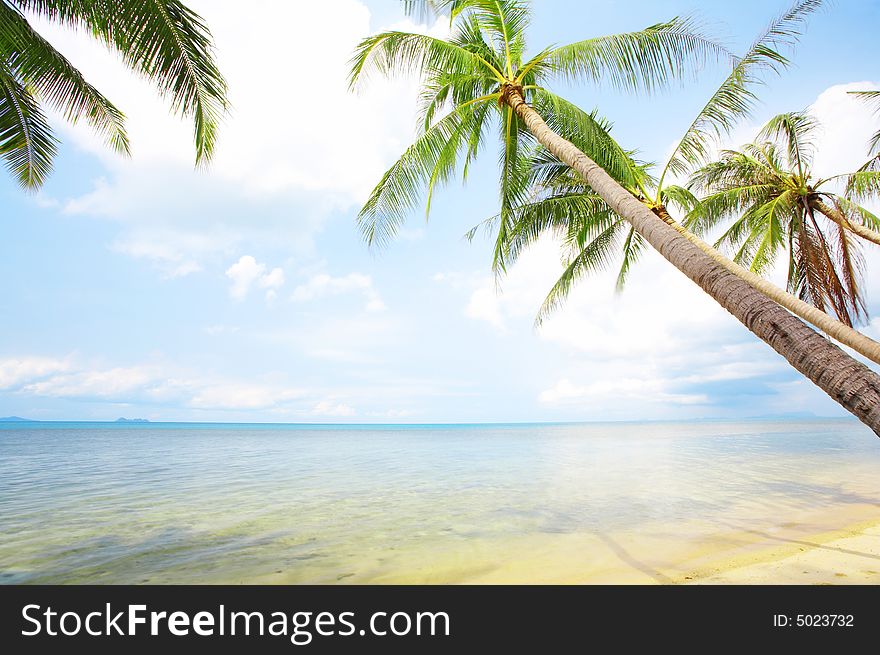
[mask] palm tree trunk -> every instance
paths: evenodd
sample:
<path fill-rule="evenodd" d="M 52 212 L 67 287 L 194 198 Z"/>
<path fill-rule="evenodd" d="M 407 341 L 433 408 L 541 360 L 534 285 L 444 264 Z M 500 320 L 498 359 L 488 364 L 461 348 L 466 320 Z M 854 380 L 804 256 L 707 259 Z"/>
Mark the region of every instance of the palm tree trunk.
<path fill-rule="evenodd" d="M 853 414 L 880 436 L 880 377 L 875 373 L 810 328 L 779 305 L 716 262 L 659 218 L 574 145 L 550 129 L 539 114 L 526 103 L 520 87 L 505 85 L 501 100 L 514 110 L 537 140 L 562 161 L 578 172 L 596 193 L 606 201 L 618 215 L 624 218 L 665 258 L 698 285 L 757 336 L 763 340 L 843 407 Z"/>
<path fill-rule="evenodd" d="M 880 245 L 880 233 L 870 229 L 860 224 L 849 221 L 845 215 L 836 208 L 826 204 L 818 198 L 813 198 L 809 201 L 812 207 L 820 212 L 832 221 L 840 225 L 844 228 L 865 239 L 875 244 Z"/>
<path fill-rule="evenodd" d="M 656 212 L 659 217 L 716 262 L 735 275 L 797 316 L 818 328 L 842 344 L 848 346 L 860 354 L 874 362 L 880 364 L 880 343 L 875 341 L 817 308 L 807 303 L 726 257 L 720 252 L 699 238 L 673 219 L 662 206 Z"/>

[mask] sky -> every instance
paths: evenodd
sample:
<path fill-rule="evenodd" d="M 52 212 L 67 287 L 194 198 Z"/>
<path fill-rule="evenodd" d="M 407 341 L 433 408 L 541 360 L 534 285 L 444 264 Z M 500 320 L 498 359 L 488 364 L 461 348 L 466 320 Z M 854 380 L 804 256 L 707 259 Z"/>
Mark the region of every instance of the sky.
<path fill-rule="evenodd" d="M 170 114 L 167 104 L 89 37 L 33 20 L 38 29 L 126 114 L 134 155 L 128 160 L 114 155 L 85 127 L 52 121 L 63 141 L 52 177 L 39 194 L 24 194 L 7 175 L 0 175 L 0 414 L 47 420 L 112 420 L 119 417 L 190 421 L 344 422 L 472 422 L 730 419 L 797 414 L 840 416 L 845 413 L 674 268 L 652 252 L 640 261 L 623 293 L 614 291 L 614 271 L 581 281 L 564 307 L 536 330 L 534 316 L 561 268 L 559 245 L 548 239 L 537 244 L 498 282 L 491 272 L 491 240 L 464 240 L 465 231 L 496 212 L 497 158 L 489 146 L 463 185 L 457 180 L 435 196 L 429 220 L 417 209 L 393 244 L 381 251 L 369 250 L 356 229 L 355 215 L 374 184 L 415 135 L 416 79 L 376 80 L 356 95 L 346 89 L 346 63 L 359 39 L 388 27 L 445 34 L 449 21 L 415 26 L 393 1 L 328 0 L 318 3 L 253 0 L 246 5 L 226 0 L 189 0 L 212 28 L 233 106 L 211 166 L 195 170 L 190 125 Z M 728 137 L 727 147 L 748 142 L 775 113 L 808 108 L 823 123 L 814 170 L 820 175 L 849 171 L 862 164 L 879 119 L 845 91 L 880 87 L 880 72 L 873 57 L 880 7 L 878 1 L 840 0 L 812 19 L 787 71 L 760 88 L 761 106 Z M 628 3 L 545 1 L 534 3 L 531 48 L 644 27 L 678 15 L 695 14 L 735 52 L 742 52 L 787 1 L 632 0 Z M 628 96 L 607 87 L 556 85 L 562 95 L 611 119 L 617 140 L 649 161 L 663 161 L 726 73 L 721 66 L 708 66 L 692 79 L 654 96 Z M 880 251 L 864 249 L 870 315 L 880 317 Z M 863 330 L 880 339 L 880 319 L 874 317 Z"/>

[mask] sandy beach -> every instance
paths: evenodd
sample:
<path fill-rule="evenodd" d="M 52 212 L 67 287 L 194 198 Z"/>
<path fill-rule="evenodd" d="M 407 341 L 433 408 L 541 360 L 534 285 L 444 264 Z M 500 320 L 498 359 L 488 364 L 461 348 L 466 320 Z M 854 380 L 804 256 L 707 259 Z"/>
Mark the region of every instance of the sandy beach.
<path fill-rule="evenodd" d="M 829 517 L 826 513 L 815 523 L 780 526 L 775 529 L 719 532 L 711 536 L 702 531 L 687 543 L 671 538 L 670 533 L 653 532 L 627 536 L 604 533 L 586 533 L 563 535 L 527 535 L 502 543 L 471 543 L 468 548 L 450 552 L 434 552 L 432 559 L 415 560 L 415 553 L 400 554 L 398 558 L 377 561 L 358 572 L 324 579 L 323 583 L 400 584 L 775 584 L 880 584 L 880 519 L 862 520 L 843 530 L 810 533 L 808 525 L 818 525 Z M 296 579 L 288 573 L 280 572 L 251 582 L 266 584 L 296 584 Z M 865 507 L 844 509 L 848 519 L 864 514 Z M 681 525 L 681 532 L 690 533 L 695 526 Z"/>
<path fill-rule="evenodd" d="M 474 547 L 466 556 L 439 556 L 433 562 L 407 563 L 407 574 L 377 568 L 363 576 L 337 582 L 472 584 L 880 584 L 880 518 L 874 505 L 858 505 L 795 515 L 790 522 L 773 527 L 753 528 L 738 522 L 709 535 L 706 524 L 688 523 L 630 534 L 586 533 L 553 536 L 531 535 L 489 548 Z M 285 575 L 263 582 L 286 583 Z M 844 529 L 829 528 L 836 525 L 846 525 Z"/>
<path fill-rule="evenodd" d="M 677 582 L 713 584 L 880 584 L 880 521 L 870 521 L 855 525 L 846 530 L 802 539 L 794 539 L 777 549 L 762 551 L 750 556 L 737 558 L 717 567 L 716 571 L 702 571 L 689 579 L 682 579 Z"/>

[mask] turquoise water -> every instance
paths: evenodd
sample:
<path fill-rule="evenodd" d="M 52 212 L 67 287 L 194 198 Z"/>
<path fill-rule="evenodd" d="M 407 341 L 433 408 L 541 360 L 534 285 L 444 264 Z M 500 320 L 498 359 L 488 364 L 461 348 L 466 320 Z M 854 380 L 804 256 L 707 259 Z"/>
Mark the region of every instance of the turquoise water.
<path fill-rule="evenodd" d="M 807 532 L 843 528 L 846 520 L 880 518 L 880 440 L 853 420 L 810 421 L 427 426 L 302 426 L 278 425 L 46 423 L 0 424 L 0 583 L 420 582 L 638 580 L 643 574 L 660 581 L 709 554 L 784 538 L 787 530 Z"/>

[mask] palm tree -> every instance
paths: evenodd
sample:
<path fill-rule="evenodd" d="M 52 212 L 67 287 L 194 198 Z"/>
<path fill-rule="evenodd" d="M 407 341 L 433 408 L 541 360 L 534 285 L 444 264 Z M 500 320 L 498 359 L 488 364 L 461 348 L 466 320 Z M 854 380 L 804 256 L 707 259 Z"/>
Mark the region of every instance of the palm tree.
<path fill-rule="evenodd" d="M 750 111 L 757 98 L 751 88 L 760 81 L 756 73 L 766 69 L 777 71 L 789 61 L 778 52 L 780 46 L 793 46 L 808 15 L 818 9 L 821 4 L 819 0 L 800 0 L 771 24 L 739 61 L 690 126 L 663 167 L 658 180 L 649 175 L 647 169 L 630 158 L 628 163 L 633 175 L 625 179 L 614 173 L 615 179 L 656 214 L 717 262 L 790 311 L 875 362 L 880 363 L 880 344 L 727 258 L 674 220 L 670 213 L 670 204 L 687 213 L 698 201 L 688 190 L 678 186 L 664 184 L 670 173 L 682 175 L 707 156 L 711 144 Z M 507 242 L 496 246 L 508 260 L 513 259 L 548 229 L 560 236 L 569 249 L 565 270 L 546 298 L 537 318 L 539 324 L 547 314 L 560 306 L 576 281 L 582 276 L 613 261 L 610 250 L 623 249 L 617 288 L 622 288 L 628 273 L 645 246 L 639 234 L 623 219 L 610 214 L 607 205 L 566 166 L 540 148 L 534 155 L 529 169 L 535 193 L 525 204 L 515 208 L 515 228 L 507 235 Z M 581 141 L 579 133 L 573 133 L 570 140 L 589 153 L 590 143 Z M 496 258 L 496 272 L 504 269 Z"/>
<path fill-rule="evenodd" d="M 527 164 L 526 149 L 537 142 L 579 174 L 608 207 L 631 224 L 635 232 L 751 330 L 844 407 L 880 435 L 880 377 L 713 260 L 656 215 L 579 148 L 550 126 L 591 122 L 590 117 L 544 87 L 552 77 L 591 81 L 606 79 L 627 90 L 651 90 L 684 73 L 690 63 L 721 54 L 717 46 L 700 34 L 691 21 L 677 19 L 636 32 L 589 39 L 564 46 L 547 48 L 527 58 L 525 33 L 530 15 L 528 4 L 517 0 L 449 0 L 440 4 L 450 10 L 454 30 L 449 40 L 391 30 L 368 38 L 360 43 L 352 60 L 351 81 L 354 87 L 369 71 L 386 74 L 418 72 L 422 75 L 423 123 L 420 135 L 384 175 L 358 216 L 367 243 L 383 243 L 390 239 L 427 187 L 429 200 L 436 186 L 452 179 L 461 156 L 465 167 L 478 155 L 491 127 L 500 135 L 500 237 L 511 229 L 512 210 L 528 193 L 518 167 Z"/>
<path fill-rule="evenodd" d="M 33 190 L 39 188 L 50 173 L 58 142 L 47 119 L 44 107 L 54 108 L 70 122 L 84 121 L 105 138 L 109 147 L 122 154 L 129 155 L 129 144 L 125 130 L 123 113 L 86 80 L 78 70 L 31 26 L 24 12 L 41 16 L 60 24 L 84 30 L 120 54 L 127 67 L 153 82 L 161 96 L 168 98 L 175 112 L 193 119 L 197 164 L 208 161 L 215 146 L 218 124 L 227 107 L 226 84 L 214 61 L 212 37 L 203 20 L 178 0 L 0 0 L 0 153 L 10 172 L 23 188 Z"/>
<path fill-rule="evenodd" d="M 806 113 L 788 113 L 773 117 L 760 133 L 757 142 L 746 146 L 741 151 L 723 150 L 719 160 L 706 165 L 695 173 L 688 188 L 708 194 L 689 214 L 686 223 L 698 231 L 706 231 L 731 218 L 735 219 L 715 246 L 736 246 L 734 261 L 746 265 L 757 274 L 764 272 L 774 263 L 780 250 L 789 252 L 788 289 L 821 309 L 828 307 L 849 326 L 866 314 L 860 286 L 861 256 L 853 234 L 866 234 L 873 242 L 880 235 L 870 229 L 880 226 L 880 219 L 852 199 L 828 189 L 829 183 L 841 179 L 865 180 L 876 177 L 876 173 L 865 171 L 822 179 L 814 179 L 810 172 L 814 147 L 810 137 L 818 127 L 816 121 Z"/>

